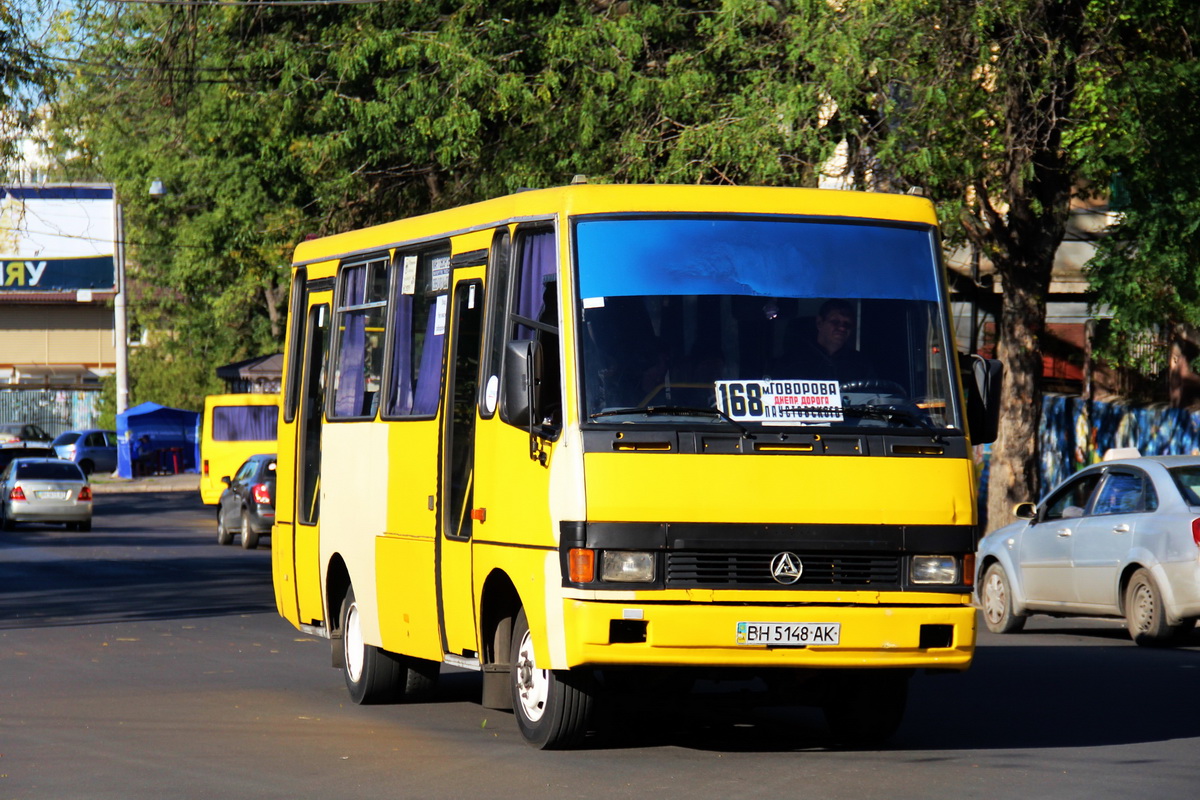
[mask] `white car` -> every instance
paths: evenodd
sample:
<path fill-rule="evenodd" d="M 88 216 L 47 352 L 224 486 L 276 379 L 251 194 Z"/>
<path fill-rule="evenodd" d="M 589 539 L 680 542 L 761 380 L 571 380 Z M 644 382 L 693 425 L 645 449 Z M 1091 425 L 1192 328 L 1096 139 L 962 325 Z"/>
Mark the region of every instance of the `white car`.
<path fill-rule="evenodd" d="M 1020 631 L 1029 615 L 1125 617 L 1131 637 L 1140 645 L 1176 644 L 1190 633 L 1200 615 L 1200 456 L 1158 456 L 1117 460 L 1095 465 L 1072 475 L 1038 504 L 1022 503 L 1015 508 L 1020 521 L 991 532 L 980 540 L 976 553 L 978 598 L 988 630 L 1001 633 Z"/>

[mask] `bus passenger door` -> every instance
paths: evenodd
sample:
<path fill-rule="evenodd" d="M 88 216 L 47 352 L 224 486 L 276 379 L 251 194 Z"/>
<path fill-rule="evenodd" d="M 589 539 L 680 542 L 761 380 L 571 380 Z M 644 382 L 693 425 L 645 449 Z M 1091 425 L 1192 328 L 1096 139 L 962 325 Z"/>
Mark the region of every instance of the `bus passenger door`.
<path fill-rule="evenodd" d="M 442 430 L 442 444 L 438 506 L 439 519 L 438 564 L 439 613 L 445 653 L 475 660 L 476 626 L 472 577 L 472 503 L 474 484 L 476 405 L 484 298 L 482 282 L 478 278 L 458 279 L 454 288 Z"/>
<path fill-rule="evenodd" d="M 330 340 L 330 305 L 328 301 L 309 305 L 304 352 L 304 362 L 295 446 L 296 461 L 293 518 L 295 522 L 294 546 L 295 578 L 299 616 L 301 624 L 319 624 L 325 616 L 322 600 L 322 578 L 319 552 L 320 530 L 319 521 L 320 511 L 321 441 L 326 392 L 327 353 Z"/>

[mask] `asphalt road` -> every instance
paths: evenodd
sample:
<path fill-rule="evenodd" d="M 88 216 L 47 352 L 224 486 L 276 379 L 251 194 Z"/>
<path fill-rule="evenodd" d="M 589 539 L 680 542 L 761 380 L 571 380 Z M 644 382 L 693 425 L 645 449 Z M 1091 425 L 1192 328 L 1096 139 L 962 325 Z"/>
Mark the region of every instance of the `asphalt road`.
<path fill-rule="evenodd" d="M 348 701 L 339 673 L 329 667 L 328 642 L 301 634 L 274 614 L 268 551 L 217 546 L 211 512 L 190 493 L 99 495 L 95 528 L 87 534 L 50 527 L 22 527 L 0 538 L 0 800 L 59 798 L 644 798 L 927 798 L 1193 798 L 1200 786 L 1200 638 L 1178 651 L 1137 649 L 1117 622 L 1033 620 L 1024 633 L 1000 638 L 983 632 L 974 666 L 964 675 L 916 677 L 905 722 L 889 749 L 846 752 L 828 747 L 822 720 L 811 711 L 748 705 L 739 694 L 694 694 L 668 714 L 649 710 L 585 751 L 543 753 L 524 745 L 509 714 L 480 707 L 477 675 L 447 669 L 434 703 L 359 708 Z"/>

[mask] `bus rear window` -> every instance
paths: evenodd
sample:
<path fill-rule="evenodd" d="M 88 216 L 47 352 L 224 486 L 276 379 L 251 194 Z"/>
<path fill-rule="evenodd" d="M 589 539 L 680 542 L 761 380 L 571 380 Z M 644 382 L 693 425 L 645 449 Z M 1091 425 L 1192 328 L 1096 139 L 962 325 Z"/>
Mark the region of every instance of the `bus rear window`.
<path fill-rule="evenodd" d="M 277 436 L 278 407 L 272 405 L 267 406 L 230 406 L 213 408 L 212 421 L 212 440 L 217 441 L 262 441 L 275 440 Z"/>

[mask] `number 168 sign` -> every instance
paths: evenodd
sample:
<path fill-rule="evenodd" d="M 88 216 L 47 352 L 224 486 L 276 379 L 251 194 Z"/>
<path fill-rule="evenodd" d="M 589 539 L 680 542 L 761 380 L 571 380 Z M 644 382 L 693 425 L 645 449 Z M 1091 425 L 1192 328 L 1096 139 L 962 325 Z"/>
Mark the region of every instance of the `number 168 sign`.
<path fill-rule="evenodd" d="M 732 418 L 741 422 L 757 422 L 763 424 L 820 424 L 842 420 L 840 387 L 837 381 L 781 380 L 746 380 L 742 381 L 717 381 L 715 385 L 719 408 Z"/>

